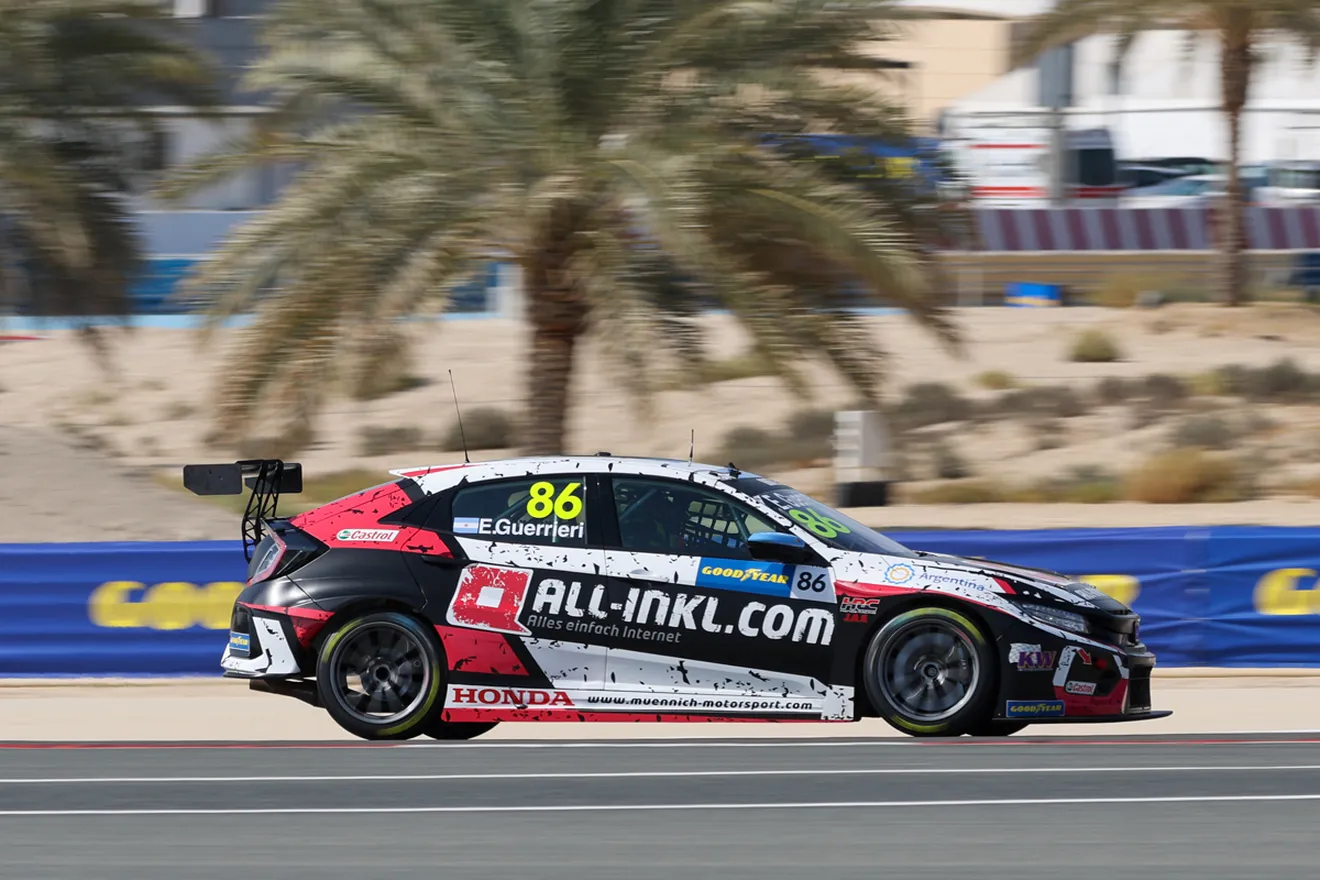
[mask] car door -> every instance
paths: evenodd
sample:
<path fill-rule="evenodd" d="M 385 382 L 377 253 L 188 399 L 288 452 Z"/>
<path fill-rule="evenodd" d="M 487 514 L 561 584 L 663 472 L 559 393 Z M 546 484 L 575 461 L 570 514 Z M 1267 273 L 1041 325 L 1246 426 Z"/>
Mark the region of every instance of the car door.
<path fill-rule="evenodd" d="M 593 588 L 598 588 L 597 605 L 605 598 L 604 550 L 592 544 L 589 530 L 591 495 L 587 474 L 533 475 L 468 483 L 453 490 L 448 504 L 436 509 L 436 531 L 451 533 L 468 558 L 464 566 L 443 590 L 427 589 L 443 605 L 430 613 L 444 623 L 448 652 L 468 650 L 464 630 L 499 634 L 515 648 L 516 659 L 509 657 L 504 667 L 487 662 L 489 639 L 472 638 L 475 662 L 483 674 L 529 675 L 550 687 L 595 690 L 603 685 L 606 657 L 605 628 L 584 610 L 579 613 L 579 603 L 589 603 Z M 469 665 L 459 662 L 453 667 L 456 680 L 481 682 L 483 676 L 473 677 Z M 444 568 L 444 561 L 420 560 L 434 572 Z M 556 601 L 561 614 L 544 613 Z"/>
<path fill-rule="evenodd" d="M 609 580 L 609 608 L 620 609 L 618 626 L 611 632 L 606 689 L 644 694 L 655 692 L 767 698 L 775 704 L 804 707 L 823 697 L 835 622 L 833 578 L 825 565 L 791 565 L 753 559 L 746 540 L 756 532 L 787 530 L 750 505 L 715 488 L 688 481 L 614 475 L 604 481 L 615 519 L 606 530 L 605 571 Z M 733 701 L 713 708 L 768 707 L 766 701 Z"/>

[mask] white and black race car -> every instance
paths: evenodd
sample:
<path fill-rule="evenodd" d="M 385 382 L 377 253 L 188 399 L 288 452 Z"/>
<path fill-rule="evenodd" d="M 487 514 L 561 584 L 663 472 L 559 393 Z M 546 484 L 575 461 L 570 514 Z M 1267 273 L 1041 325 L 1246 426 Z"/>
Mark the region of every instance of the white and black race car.
<path fill-rule="evenodd" d="M 1007 735 L 1030 723 L 1141 720 L 1169 715 L 1151 709 L 1150 675 L 1156 659 L 1140 641 L 1138 615 L 1097 589 L 1048 572 L 910 550 L 791 487 L 734 468 L 603 454 L 593 456 L 519 459 L 391 471 L 396 479 L 288 519 L 274 516 L 278 495 L 301 489 L 301 466 L 272 459 L 187 467 L 184 484 L 199 494 L 237 494 L 252 488 L 244 524 L 249 584 L 236 601 L 223 669 L 258 690 L 292 695 L 325 709 L 345 730 L 366 739 L 470 738 L 503 721 L 850 721 L 876 715 L 912 735 Z"/>

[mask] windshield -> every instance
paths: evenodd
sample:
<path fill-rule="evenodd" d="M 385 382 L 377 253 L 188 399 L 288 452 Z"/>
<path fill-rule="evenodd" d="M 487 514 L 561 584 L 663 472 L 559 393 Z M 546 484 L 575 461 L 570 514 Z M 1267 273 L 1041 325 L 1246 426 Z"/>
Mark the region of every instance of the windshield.
<path fill-rule="evenodd" d="M 1200 195 L 1207 192 L 1213 188 L 1218 188 L 1218 181 L 1213 180 L 1189 178 L 1182 178 L 1163 183 L 1147 188 L 1144 194 L 1149 195 L 1189 196 L 1194 195 Z"/>
<path fill-rule="evenodd" d="M 810 532 L 816 539 L 835 549 L 865 553 L 874 553 L 915 558 L 917 554 L 902 545 L 830 507 L 790 487 L 760 477 L 729 481 L 733 488 L 757 499 Z"/>

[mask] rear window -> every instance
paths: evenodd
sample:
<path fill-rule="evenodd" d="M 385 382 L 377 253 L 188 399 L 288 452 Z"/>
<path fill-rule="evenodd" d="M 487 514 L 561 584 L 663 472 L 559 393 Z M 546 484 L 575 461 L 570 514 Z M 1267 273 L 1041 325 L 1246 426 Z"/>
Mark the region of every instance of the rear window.
<path fill-rule="evenodd" d="M 563 546 L 586 546 L 586 484 L 580 476 L 547 476 L 473 484 L 457 491 L 453 498 L 450 531 L 460 536 L 506 542 Z"/>

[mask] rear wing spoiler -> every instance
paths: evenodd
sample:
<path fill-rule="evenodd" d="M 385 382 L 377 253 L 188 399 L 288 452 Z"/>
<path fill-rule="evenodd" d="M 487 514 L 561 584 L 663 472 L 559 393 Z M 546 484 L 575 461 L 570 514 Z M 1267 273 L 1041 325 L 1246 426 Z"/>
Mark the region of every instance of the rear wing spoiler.
<path fill-rule="evenodd" d="M 183 469 L 183 482 L 186 489 L 200 496 L 241 495 L 245 488 L 252 490 L 242 520 L 242 533 L 245 556 L 250 561 L 254 548 L 261 540 L 265 521 L 275 516 L 279 498 L 283 494 L 299 494 L 302 490 L 302 464 L 273 459 L 250 459 L 227 464 L 203 464 L 185 465 Z"/>

